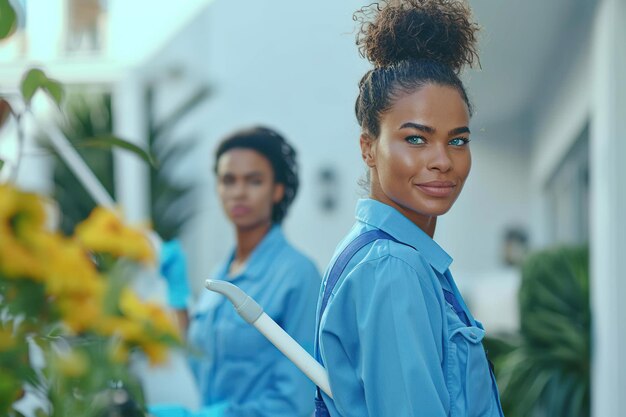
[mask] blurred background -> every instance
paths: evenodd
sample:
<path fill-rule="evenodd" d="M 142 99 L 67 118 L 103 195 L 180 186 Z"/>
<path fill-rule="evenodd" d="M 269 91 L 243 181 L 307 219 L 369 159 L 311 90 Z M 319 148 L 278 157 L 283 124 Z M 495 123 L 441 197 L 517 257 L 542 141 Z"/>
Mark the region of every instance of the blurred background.
<path fill-rule="evenodd" d="M 298 150 L 302 187 L 283 228 L 292 242 L 324 269 L 338 242 L 352 225 L 355 201 L 367 193 L 356 184 L 365 172 L 358 146 L 359 130 L 353 112 L 358 80 L 370 65 L 356 52 L 354 11 L 367 3 L 356 0 L 303 2 L 283 0 L 259 2 L 236 0 L 11 0 L 18 13 L 18 32 L 0 45 L 0 92 L 16 91 L 24 71 L 35 65 L 65 85 L 68 95 L 63 115 L 42 96 L 33 101 L 34 118 L 25 122 L 26 142 L 16 182 L 23 188 L 52 196 L 59 202 L 61 227 L 69 232 L 96 204 L 46 142 L 46 126 L 56 124 L 75 145 L 85 138 L 112 133 L 152 152 L 160 162 L 158 168 L 150 167 L 133 154 L 119 150 L 105 152 L 76 147 L 132 223 L 150 223 L 164 239 L 180 237 L 187 252 L 193 289 L 197 294 L 217 263 L 225 257 L 235 239 L 214 192 L 213 154 L 217 141 L 234 129 L 253 124 L 268 125 L 283 133 Z M 592 415 L 598 417 L 626 416 L 620 397 L 626 392 L 626 310 L 620 307 L 626 292 L 620 258 L 626 251 L 626 227 L 622 218 L 626 210 L 626 141 L 621 123 L 626 120 L 626 45 L 621 28 L 626 24 L 626 3 L 622 0 L 551 0 L 505 1 L 471 0 L 475 18 L 482 27 L 480 42 L 481 67 L 465 71 L 463 78 L 476 110 L 472 123 L 473 170 L 466 188 L 453 210 L 439 220 L 435 239 L 455 259 L 451 269 L 474 314 L 494 337 L 493 353 L 505 369 L 498 383 L 508 385 L 506 402 L 516 415 Z M 16 123 L 10 121 L 0 131 L 0 157 L 10 167 L 19 151 Z M 512 362 L 536 359 L 536 367 L 522 375 Z M 561 359 L 562 367 L 542 378 L 538 373 Z M 554 266 L 547 273 L 536 264 Z"/>

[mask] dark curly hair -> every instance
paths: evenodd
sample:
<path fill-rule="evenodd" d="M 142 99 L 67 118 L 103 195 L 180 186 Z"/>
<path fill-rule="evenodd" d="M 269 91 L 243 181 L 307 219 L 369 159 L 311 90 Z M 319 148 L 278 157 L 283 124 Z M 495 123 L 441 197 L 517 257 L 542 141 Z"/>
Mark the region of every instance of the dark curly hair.
<path fill-rule="evenodd" d="M 214 171 L 217 175 L 217 165 L 220 157 L 229 150 L 236 149 L 251 149 L 262 155 L 269 161 L 274 173 L 274 181 L 284 185 L 284 195 L 281 201 L 273 205 L 271 222 L 281 224 L 286 215 L 289 207 L 295 198 L 297 193 L 299 184 L 296 151 L 281 135 L 272 129 L 261 126 L 257 126 L 236 131 L 223 139 L 218 146 L 215 154 Z"/>
<path fill-rule="evenodd" d="M 356 41 L 361 55 L 370 61 L 375 67 L 363 76 L 359 83 L 359 95 L 355 104 L 356 117 L 363 131 L 375 138 L 379 135 L 379 125 L 382 114 L 389 109 L 400 94 L 414 91 L 429 83 L 450 86 L 458 90 L 472 114 L 472 107 L 459 75 L 463 67 L 479 62 L 476 44 L 477 25 L 471 21 L 471 10 L 459 0 L 397 0 L 372 4 L 361 9 L 355 13 L 354 20 L 361 24 Z"/>

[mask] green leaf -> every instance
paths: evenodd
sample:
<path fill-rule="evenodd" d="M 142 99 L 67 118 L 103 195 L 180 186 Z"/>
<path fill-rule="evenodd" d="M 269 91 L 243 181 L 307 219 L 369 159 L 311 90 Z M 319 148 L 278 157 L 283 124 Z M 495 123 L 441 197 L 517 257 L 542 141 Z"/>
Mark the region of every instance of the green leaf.
<path fill-rule="evenodd" d="M 15 11 L 8 0 L 0 0 L 0 40 L 5 39 L 9 37 L 16 31 L 17 27 L 17 17 Z"/>
<path fill-rule="evenodd" d="M 41 69 L 33 68 L 26 73 L 21 82 L 21 89 L 22 95 L 27 106 L 29 105 L 33 97 L 38 90 L 41 89 L 54 101 L 56 105 L 60 107 L 64 94 L 63 86 L 59 81 L 49 78 Z"/>
<path fill-rule="evenodd" d="M 42 70 L 37 68 L 31 69 L 23 76 L 20 87 L 23 98 L 27 106 L 29 105 L 33 97 L 39 88 L 43 88 L 46 84 L 48 82 L 48 78 Z"/>
<path fill-rule="evenodd" d="M 190 113 L 209 96 L 213 93 L 211 86 L 203 86 L 194 93 L 184 102 L 162 121 L 152 128 L 151 135 L 155 138 L 166 133 Z"/>
<path fill-rule="evenodd" d="M 4 160 L 0 158 L 0 172 L 1 172 L 3 167 L 4 167 L 5 162 Z"/>
<path fill-rule="evenodd" d="M 158 162 L 152 153 L 146 151 L 140 147 L 128 141 L 112 136 L 101 136 L 99 137 L 91 138 L 84 141 L 80 146 L 95 147 L 106 149 L 117 147 L 131 152 L 135 154 L 155 168 L 158 168 Z"/>
<path fill-rule="evenodd" d="M 49 96 L 56 104 L 59 108 L 64 96 L 64 92 L 63 85 L 59 82 L 55 80 L 47 78 L 47 81 L 43 87 L 46 92 Z"/>
<path fill-rule="evenodd" d="M 554 416 L 589 417 L 591 335 L 590 329 L 588 248 L 584 247 L 576 248 L 560 247 L 539 252 L 528 258 L 523 267 L 520 295 L 521 338 L 513 349 L 496 359 L 498 383 L 502 388 L 502 399 L 505 415 L 512 417 L 522 417 L 540 415 Z"/>

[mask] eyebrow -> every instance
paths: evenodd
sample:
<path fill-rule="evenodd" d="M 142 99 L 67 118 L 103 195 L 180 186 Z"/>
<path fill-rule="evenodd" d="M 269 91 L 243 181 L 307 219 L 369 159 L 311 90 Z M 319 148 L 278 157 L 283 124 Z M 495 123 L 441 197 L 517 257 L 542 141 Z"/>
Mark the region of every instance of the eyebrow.
<path fill-rule="evenodd" d="M 432 127 L 412 122 L 407 122 L 400 126 L 400 129 L 409 128 L 423 131 L 430 134 L 434 134 L 437 130 Z M 455 135 L 463 133 L 471 133 L 469 128 L 467 126 L 458 127 L 453 129 L 448 132 L 448 135 Z"/>
<path fill-rule="evenodd" d="M 252 178 L 263 177 L 264 175 L 262 172 L 258 171 L 254 171 L 247 173 L 243 174 L 243 177 L 247 179 Z M 236 177 L 237 175 L 233 173 L 229 172 L 227 172 L 219 176 L 222 178 L 231 177 Z"/>

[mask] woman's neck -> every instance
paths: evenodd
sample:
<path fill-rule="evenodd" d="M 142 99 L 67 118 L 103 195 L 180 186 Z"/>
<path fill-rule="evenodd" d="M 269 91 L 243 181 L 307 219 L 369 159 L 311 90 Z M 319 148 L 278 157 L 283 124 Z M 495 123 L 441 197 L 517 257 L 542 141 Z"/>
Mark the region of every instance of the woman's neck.
<path fill-rule="evenodd" d="M 272 226 L 271 221 L 251 228 L 237 228 L 236 232 L 237 244 L 234 259 L 237 263 L 244 263 L 257 246 L 266 235 Z"/>
<path fill-rule="evenodd" d="M 371 198 L 388 205 L 396 209 L 429 236 L 433 239 L 435 232 L 437 220 L 437 216 L 429 216 L 421 214 L 402 206 L 389 198 L 383 193 L 379 193 L 375 196 L 372 192 L 369 197 Z"/>

